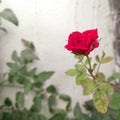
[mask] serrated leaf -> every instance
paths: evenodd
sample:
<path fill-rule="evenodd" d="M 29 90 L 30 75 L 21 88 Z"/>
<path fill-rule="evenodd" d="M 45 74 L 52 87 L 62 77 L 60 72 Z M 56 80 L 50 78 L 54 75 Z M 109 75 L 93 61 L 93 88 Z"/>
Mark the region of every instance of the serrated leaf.
<path fill-rule="evenodd" d="M 52 71 L 44 71 L 42 72 L 37 75 L 35 80 L 38 82 L 44 82 L 51 77 L 53 77 L 51 76 L 55 73 Z"/>
<path fill-rule="evenodd" d="M 84 95 L 88 95 L 92 93 L 96 90 L 96 86 L 93 80 L 86 79 L 82 81 L 81 80 L 81 84 L 83 88 L 83 93 Z"/>
<path fill-rule="evenodd" d="M 109 82 L 111 82 L 117 79 L 120 79 L 120 73 L 118 72 L 116 72 L 112 74 L 107 80 Z"/>
<path fill-rule="evenodd" d="M 107 63 L 113 60 L 113 57 L 108 56 L 108 57 L 103 58 L 101 62 L 102 64 Z"/>
<path fill-rule="evenodd" d="M 87 79 L 87 75 L 85 74 L 80 74 L 82 75 L 78 75 L 76 78 L 76 83 L 77 85 L 81 85 L 82 81 L 85 81 L 83 80 Z"/>
<path fill-rule="evenodd" d="M 15 51 L 13 51 L 12 56 L 12 60 L 17 61 L 19 59 L 17 55 L 17 52 Z"/>
<path fill-rule="evenodd" d="M 8 62 L 7 65 L 9 67 L 15 70 L 18 70 L 18 65 L 15 63 Z"/>
<path fill-rule="evenodd" d="M 54 94 L 57 93 L 56 87 L 53 85 L 51 85 L 47 87 L 47 92 L 50 93 Z"/>
<path fill-rule="evenodd" d="M 120 108 L 120 93 L 116 93 L 112 94 L 110 102 L 110 107 L 116 110 L 119 110 Z"/>
<path fill-rule="evenodd" d="M 79 74 L 79 72 L 75 69 L 70 69 L 69 71 L 68 69 L 65 73 L 70 76 L 75 76 Z"/>
<path fill-rule="evenodd" d="M 87 72 L 86 71 L 85 67 L 83 65 L 77 64 L 75 66 L 77 71 L 83 73 Z"/>
<path fill-rule="evenodd" d="M 109 100 L 107 94 L 105 92 L 98 90 L 94 93 L 93 97 L 94 105 L 98 112 L 102 113 L 106 113 L 108 109 Z"/>
<path fill-rule="evenodd" d="M 8 8 L 7 8 L 3 10 L 0 14 L 1 17 L 7 20 L 17 26 L 18 26 L 19 23 L 18 22 L 17 18 L 12 10 Z"/>
<path fill-rule="evenodd" d="M 10 98 L 7 97 L 4 102 L 4 105 L 9 106 L 7 107 L 12 106 L 12 100 L 11 102 Z"/>

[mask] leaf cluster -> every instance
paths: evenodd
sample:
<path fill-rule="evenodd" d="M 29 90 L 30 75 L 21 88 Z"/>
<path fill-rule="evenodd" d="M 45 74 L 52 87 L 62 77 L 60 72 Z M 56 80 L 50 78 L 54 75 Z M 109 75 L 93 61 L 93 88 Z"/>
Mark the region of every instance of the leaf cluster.
<path fill-rule="evenodd" d="M 69 69 L 71 70 L 66 71 L 66 74 L 70 76 L 74 76 L 76 80 L 76 84 L 79 85 L 81 85 L 83 89 L 83 93 L 84 95 L 88 95 L 92 94 L 93 96 L 94 105 L 97 110 L 102 113 L 106 113 L 108 109 L 109 103 L 109 93 L 113 93 L 114 92 L 114 88 L 112 84 L 110 82 L 113 78 L 113 76 L 107 79 L 104 73 L 102 72 L 100 72 L 100 68 L 101 64 L 104 64 L 110 62 L 112 59 L 112 57 L 108 56 L 105 55 L 105 52 L 103 52 L 101 56 L 97 55 L 96 54 L 94 61 L 96 62 L 93 62 L 93 58 L 88 56 L 78 55 L 75 56 L 75 57 L 78 61 L 78 63 L 76 64 L 74 69 Z"/>
<path fill-rule="evenodd" d="M 12 58 L 12 61 L 7 63 L 8 68 L 9 66 L 9 71 L 1 76 L 3 78 L 0 82 L 0 87 L 3 88 L 10 87 L 14 88 L 14 87 L 18 88 L 18 89 L 15 94 L 15 102 L 12 101 L 9 96 L 5 98 L 4 102 L 5 103 L 0 106 L 0 120 L 49 120 L 47 119 L 54 120 L 59 120 L 64 119 L 62 120 L 67 120 L 67 115 L 71 110 L 71 100 L 70 96 L 64 94 L 60 94 L 57 89 L 54 85 L 50 85 L 46 87 L 44 85 L 47 79 L 48 80 L 54 73 L 54 71 L 46 71 L 38 72 L 36 67 L 31 69 L 28 66 L 36 60 L 39 60 L 35 52 L 35 49 L 34 44 L 25 40 L 22 40 L 22 42 L 25 46 L 25 47 L 24 51 L 23 49 L 19 55 L 17 51 L 13 51 L 11 58 Z M 26 98 L 31 92 L 33 95 L 32 99 L 31 97 L 32 102 L 29 108 L 26 105 Z M 57 105 L 60 100 L 64 101 L 65 103 L 65 107 L 60 109 Z"/>

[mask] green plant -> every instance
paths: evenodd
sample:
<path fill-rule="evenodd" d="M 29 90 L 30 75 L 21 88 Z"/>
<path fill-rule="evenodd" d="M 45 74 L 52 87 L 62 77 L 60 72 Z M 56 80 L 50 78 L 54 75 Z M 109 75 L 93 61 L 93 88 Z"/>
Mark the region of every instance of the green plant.
<path fill-rule="evenodd" d="M 0 30 L 2 30 L 6 32 L 8 31 L 2 26 L 2 19 L 4 19 L 8 21 L 17 26 L 19 25 L 19 24 L 18 20 L 16 16 L 12 10 L 8 8 L 6 8 L 0 12 Z M 0 2 L 1 4 L 1 0 L 0 0 Z"/>
<path fill-rule="evenodd" d="M 35 52 L 35 49 L 34 44 L 25 40 L 22 40 L 22 42 L 25 46 L 25 47 L 24 51 L 23 49 L 19 55 L 17 51 L 13 51 L 11 58 L 12 58 L 12 61 L 7 63 L 8 68 L 9 66 L 9 70 L 7 73 L 1 74 L 0 88 L 2 89 L 3 88 L 7 89 L 8 87 L 18 89 L 15 93 L 15 101 L 14 101 L 8 96 L 4 99 L 3 104 L 1 102 L 0 111 L 0 120 L 100 120 L 101 118 L 104 120 L 116 120 L 114 111 L 110 109 L 108 111 L 106 114 L 102 114 L 96 111 L 92 102 L 93 101 L 89 101 L 85 102 L 84 107 L 90 113 L 83 113 L 79 103 L 76 103 L 75 107 L 73 108 L 71 107 L 71 103 L 72 101 L 70 95 L 60 94 L 56 87 L 52 84 L 46 87 L 44 86 L 45 82 L 55 73 L 52 71 L 46 71 L 38 72 L 36 66 L 31 69 L 29 67 L 35 60 L 39 60 Z M 30 95 L 32 93 L 31 102 L 28 108 L 27 104 L 26 97 Z M 60 106 L 62 100 L 65 104 L 65 106 L 61 107 Z M 68 115 L 70 114 L 69 113 L 73 114 L 72 117 Z"/>
<path fill-rule="evenodd" d="M 47 86 L 45 89 L 44 85 L 45 81 L 51 77 L 54 73 L 53 71 L 46 71 L 38 72 L 36 67 L 31 69 L 29 69 L 29 64 L 33 63 L 34 60 L 38 60 L 38 58 L 35 53 L 35 48 L 33 44 L 27 41 L 23 40 L 22 41 L 26 48 L 20 53 L 20 56 L 15 50 L 12 54 L 12 62 L 8 62 L 7 65 L 9 67 L 9 71 L 7 73 L 3 74 L 2 79 L 0 82 L 0 86 L 1 88 L 6 87 L 18 88 L 20 90 L 15 93 L 15 98 L 16 98 L 15 102 L 12 101 L 9 96 L 5 98 L 4 102 L 5 103 L 0 106 L 0 120 L 48 120 L 48 118 L 51 120 L 62 120 L 60 119 L 66 120 L 67 118 L 67 114 L 71 109 L 71 99 L 68 95 L 62 94 L 59 93 L 54 85 Z M 26 105 L 26 96 L 30 94 L 31 92 L 32 94 L 32 102 L 29 108 Z M 61 100 L 65 101 L 65 108 L 61 108 L 57 107 L 57 100 Z"/>
<path fill-rule="evenodd" d="M 120 87 L 112 82 L 120 77 L 120 73 L 113 73 L 112 76 L 111 76 L 107 78 L 105 74 L 102 72 L 100 70 L 101 65 L 104 64 L 109 63 L 113 58 L 110 56 L 106 56 L 105 52 L 103 50 L 102 55 L 96 55 L 94 58 L 90 56 L 90 52 L 91 52 L 96 48 L 99 46 L 98 34 L 97 29 L 90 29 L 92 30 L 87 30 L 82 33 L 78 31 L 72 32 L 69 36 L 67 45 L 65 45 L 65 48 L 70 51 L 75 55 L 75 59 L 77 59 L 78 60 L 76 64 L 75 63 L 75 68 L 67 70 L 66 73 L 67 75 L 76 77 L 75 78 L 76 82 L 77 85 L 81 85 L 83 89 L 83 93 L 84 95 L 88 95 L 92 94 L 93 98 L 94 107 L 96 108 L 98 112 L 102 113 L 106 113 L 108 111 L 111 95 L 113 93 L 112 100 L 112 104 L 114 100 L 117 102 L 118 98 L 116 101 L 113 96 L 117 94 L 116 93 L 114 94 L 113 95 L 114 91 L 117 86 L 117 88 Z M 120 113 L 119 111 L 118 115 Z M 117 103 L 115 104 L 117 105 Z"/>

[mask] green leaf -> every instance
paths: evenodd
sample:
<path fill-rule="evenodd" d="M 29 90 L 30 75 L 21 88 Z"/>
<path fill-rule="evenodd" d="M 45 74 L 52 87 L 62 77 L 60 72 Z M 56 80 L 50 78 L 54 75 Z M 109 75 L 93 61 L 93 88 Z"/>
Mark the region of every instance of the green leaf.
<path fill-rule="evenodd" d="M 59 97 L 61 100 L 68 102 L 66 106 L 66 111 L 71 111 L 71 100 L 70 96 L 64 94 L 60 94 Z"/>
<path fill-rule="evenodd" d="M 117 112 L 117 120 L 120 120 L 120 108 Z"/>
<path fill-rule="evenodd" d="M 65 73 L 70 76 L 75 76 L 79 74 L 79 72 L 75 69 L 70 69 L 69 71 L 68 69 Z"/>
<path fill-rule="evenodd" d="M 112 96 L 110 102 L 110 107 L 116 110 L 119 110 L 120 108 L 120 93 L 116 93 L 112 94 Z"/>
<path fill-rule="evenodd" d="M 37 68 L 33 68 L 33 69 L 29 71 L 29 73 L 30 77 L 35 78 L 36 74 L 36 72 Z"/>
<path fill-rule="evenodd" d="M 40 112 L 41 108 L 42 98 L 40 95 L 35 95 L 34 99 L 33 100 L 34 103 L 31 108 L 31 112 Z"/>
<path fill-rule="evenodd" d="M 83 73 L 87 72 L 86 71 L 85 67 L 83 65 L 77 64 L 75 66 L 77 71 Z"/>
<path fill-rule="evenodd" d="M 24 93 L 20 92 L 17 92 L 16 95 L 16 106 L 19 108 L 23 108 L 24 106 L 24 100 L 25 102 L 24 97 Z"/>
<path fill-rule="evenodd" d="M 107 94 L 105 92 L 98 90 L 94 93 L 93 97 L 94 105 L 98 112 L 102 113 L 106 113 L 108 109 L 109 100 Z"/>
<path fill-rule="evenodd" d="M 18 74 L 14 73 L 14 75 L 10 75 L 9 73 L 9 77 L 8 81 L 11 83 L 16 83 L 20 78 L 20 76 Z"/>
<path fill-rule="evenodd" d="M 75 55 L 75 58 L 79 60 L 80 63 L 84 58 L 84 56 L 82 55 Z"/>
<path fill-rule="evenodd" d="M 34 82 L 33 87 L 40 89 L 43 85 L 43 83 L 41 82 Z"/>
<path fill-rule="evenodd" d="M 82 75 L 78 75 L 76 78 L 76 83 L 77 85 L 81 85 L 82 81 L 83 81 L 88 78 L 86 74 L 80 74 Z"/>
<path fill-rule="evenodd" d="M 100 62 L 100 59 L 98 55 L 96 55 L 95 58 L 98 63 Z"/>
<path fill-rule="evenodd" d="M 11 120 L 12 116 L 10 112 L 3 112 L 1 115 L 1 116 L 3 119 L 1 120 Z M 14 120 L 15 120 L 15 119 L 14 118 Z"/>
<path fill-rule="evenodd" d="M 26 49 L 21 52 L 21 57 L 26 60 L 30 62 L 32 62 L 34 60 L 38 60 L 38 58 L 33 51 L 34 50 L 28 49 Z"/>
<path fill-rule="evenodd" d="M 49 111 L 52 112 L 54 111 L 54 108 L 56 104 L 56 99 L 55 95 L 51 95 L 48 100 Z"/>
<path fill-rule="evenodd" d="M 64 94 L 60 94 L 59 98 L 64 101 L 70 102 L 71 100 L 70 96 Z"/>
<path fill-rule="evenodd" d="M 93 66 L 93 70 L 95 70 L 97 66 L 97 63 L 94 63 Z"/>
<path fill-rule="evenodd" d="M 105 77 L 104 73 L 100 72 L 97 74 L 97 81 L 100 82 L 100 83 L 105 81 Z"/>
<path fill-rule="evenodd" d="M 102 64 L 107 63 L 113 60 L 113 57 L 108 56 L 108 57 L 103 58 L 101 61 Z"/>
<path fill-rule="evenodd" d="M 53 71 L 47 71 L 49 72 L 44 71 L 42 72 L 37 75 L 35 80 L 38 82 L 44 82 L 51 77 L 54 73 Z"/>
<path fill-rule="evenodd" d="M 9 67 L 16 70 L 18 69 L 18 65 L 15 63 L 8 62 L 7 65 Z"/>
<path fill-rule="evenodd" d="M 102 82 L 99 86 L 99 89 L 105 92 L 105 93 L 109 93 L 114 92 L 114 88 L 111 84 L 106 82 Z"/>
<path fill-rule="evenodd" d="M 24 90 L 26 94 L 31 91 L 33 84 L 30 80 L 25 80 L 24 85 Z"/>
<path fill-rule="evenodd" d="M 66 115 L 66 113 L 64 112 L 58 112 L 54 114 L 49 120 L 67 120 Z"/>
<path fill-rule="evenodd" d="M 39 120 L 48 120 L 45 116 L 45 115 L 40 114 L 39 116 Z M 33 120 L 35 120 L 34 118 Z"/>
<path fill-rule="evenodd" d="M 74 110 L 74 112 L 75 120 L 86 120 L 88 119 L 85 119 L 85 115 L 82 113 L 79 103 L 76 103 Z"/>
<path fill-rule="evenodd" d="M 34 51 L 35 49 L 35 48 L 32 42 L 30 42 L 26 40 L 22 39 L 22 43 L 25 44 L 23 45 L 30 49 Z"/>
<path fill-rule="evenodd" d="M 13 51 L 12 56 L 12 60 L 17 61 L 19 60 L 18 56 L 16 51 Z"/>
<path fill-rule="evenodd" d="M 83 93 L 84 95 L 88 95 L 92 93 L 96 90 L 96 86 L 93 80 L 88 79 L 84 79 L 86 80 L 81 81 L 81 84 L 83 88 Z"/>
<path fill-rule="evenodd" d="M 12 100 L 11 102 L 10 98 L 7 97 L 4 102 L 4 105 L 9 106 L 7 107 L 12 106 Z"/>
<path fill-rule="evenodd" d="M 118 72 L 116 72 L 112 74 L 107 80 L 109 82 L 111 82 L 117 79 L 120 79 L 120 73 Z"/>
<path fill-rule="evenodd" d="M 3 10 L 0 14 L 1 17 L 7 20 L 17 26 L 18 26 L 19 23 L 18 22 L 17 18 L 11 9 L 7 8 Z"/>
<path fill-rule="evenodd" d="M 53 85 L 51 85 L 47 87 L 47 92 L 50 93 L 54 94 L 57 93 L 56 87 Z"/>
<path fill-rule="evenodd" d="M 105 56 L 106 54 L 103 50 L 102 55 L 102 60 Z"/>

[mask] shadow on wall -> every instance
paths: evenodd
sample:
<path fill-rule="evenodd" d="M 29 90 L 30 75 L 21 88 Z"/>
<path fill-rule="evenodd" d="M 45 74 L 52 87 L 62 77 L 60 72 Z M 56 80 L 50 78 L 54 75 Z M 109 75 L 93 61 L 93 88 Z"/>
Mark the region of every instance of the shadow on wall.
<path fill-rule="evenodd" d="M 115 25 L 113 32 L 114 31 L 115 38 L 114 43 L 114 49 L 116 61 L 117 67 L 118 65 L 120 69 L 120 63 L 119 59 L 120 55 L 120 46 L 119 48 L 120 44 L 120 0 L 109 0 L 111 12 L 112 13 L 112 17 L 115 17 L 113 22 L 116 22 L 114 23 Z"/>

